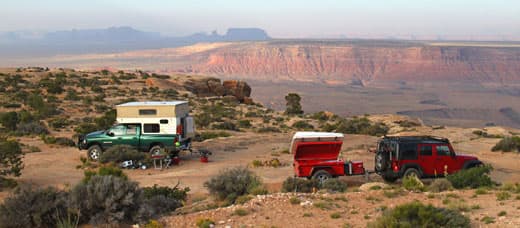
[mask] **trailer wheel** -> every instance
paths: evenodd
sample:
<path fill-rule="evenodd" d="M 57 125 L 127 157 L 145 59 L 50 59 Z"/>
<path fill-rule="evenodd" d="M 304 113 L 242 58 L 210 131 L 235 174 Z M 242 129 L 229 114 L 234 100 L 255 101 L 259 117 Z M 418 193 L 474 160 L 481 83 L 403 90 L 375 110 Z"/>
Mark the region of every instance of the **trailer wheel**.
<path fill-rule="evenodd" d="M 313 174 L 312 178 L 317 180 L 321 183 L 320 184 L 331 178 L 332 178 L 332 176 L 328 171 L 324 170 L 318 170 Z"/>
<path fill-rule="evenodd" d="M 98 145 L 93 145 L 88 148 L 88 158 L 92 160 L 97 161 L 100 157 L 102 150 L 100 146 Z"/>
<path fill-rule="evenodd" d="M 149 151 L 151 155 L 160 155 L 161 152 L 163 148 L 161 145 L 156 145 L 152 147 L 151 147 Z"/>

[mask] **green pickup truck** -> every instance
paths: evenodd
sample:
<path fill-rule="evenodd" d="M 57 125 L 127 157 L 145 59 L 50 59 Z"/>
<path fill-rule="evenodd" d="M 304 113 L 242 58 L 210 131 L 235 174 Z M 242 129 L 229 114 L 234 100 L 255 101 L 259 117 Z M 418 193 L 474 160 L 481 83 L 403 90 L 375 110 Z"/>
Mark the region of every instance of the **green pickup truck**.
<path fill-rule="evenodd" d="M 166 149 L 169 151 L 176 151 L 176 148 L 179 144 L 179 135 L 175 134 L 143 134 L 141 129 L 144 127 L 140 123 L 130 124 L 124 123 L 126 124 L 118 124 L 113 126 L 108 130 L 92 132 L 88 134 L 80 136 L 78 140 L 78 148 L 81 150 L 88 150 L 88 157 L 93 160 L 97 160 L 103 151 L 112 146 L 117 145 L 129 145 L 135 147 L 137 150 L 154 154 L 159 153 L 161 149 Z M 146 133 L 146 126 L 144 126 Z"/>

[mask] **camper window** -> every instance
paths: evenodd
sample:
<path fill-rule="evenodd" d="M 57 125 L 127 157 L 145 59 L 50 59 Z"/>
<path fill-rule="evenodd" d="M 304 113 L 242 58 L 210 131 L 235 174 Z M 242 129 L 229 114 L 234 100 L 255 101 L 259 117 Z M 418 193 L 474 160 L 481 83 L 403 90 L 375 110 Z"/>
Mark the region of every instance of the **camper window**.
<path fill-rule="evenodd" d="M 146 133 L 159 133 L 160 131 L 160 129 L 159 124 L 144 124 L 143 127 L 143 132 Z"/>
<path fill-rule="evenodd" d="M 155 109 L 140 109 L 139 111 L 139 115 L 155 115 L 157 114 L 157 110 Z"/>
<path fill-rule="evenodd" d="M 168 120 L 166 119 L 161 119 L 160 122 L 162 124 L 168 124 Z"/>

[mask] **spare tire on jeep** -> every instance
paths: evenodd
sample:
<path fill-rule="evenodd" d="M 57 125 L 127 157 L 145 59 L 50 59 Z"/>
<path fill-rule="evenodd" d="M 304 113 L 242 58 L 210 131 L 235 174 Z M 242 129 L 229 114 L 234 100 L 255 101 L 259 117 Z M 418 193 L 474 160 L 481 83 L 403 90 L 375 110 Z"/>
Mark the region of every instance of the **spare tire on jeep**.
<path fill-rule="evenodd" d="M 388 153 L 384 152 L 377 152 L 376 156 L 375 157 L 375 171 L 377 172 L 381 172 L 386 170 L 388 166 L 389 161 L 389 157 Z"/>

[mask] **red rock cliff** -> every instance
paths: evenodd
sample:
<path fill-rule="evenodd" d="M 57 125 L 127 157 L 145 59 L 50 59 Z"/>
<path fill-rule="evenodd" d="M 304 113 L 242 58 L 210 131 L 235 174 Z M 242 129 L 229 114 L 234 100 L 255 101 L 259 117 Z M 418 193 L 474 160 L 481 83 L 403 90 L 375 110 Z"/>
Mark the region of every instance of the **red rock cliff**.
<path fill-rule="evenodd" d="M 213 49 L 191 57 L 198 60 L 184 69 L 189 72 L 223 76 L 238 76 L 242 78 L 277 80 L 319 81 L 330 83 L 349 83 L 353 79 L 365 81 L 407 80 L 433 81 L 444 80 L 488 82 L 520 82 L 520 47 L 445 46 L 439 46 L 417 43 L 372 43 L 366 41 L 360 44 L 336 42 L 276 42 L 240 43 Z"/>

